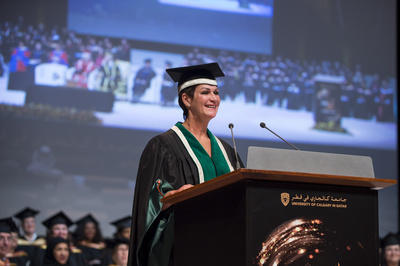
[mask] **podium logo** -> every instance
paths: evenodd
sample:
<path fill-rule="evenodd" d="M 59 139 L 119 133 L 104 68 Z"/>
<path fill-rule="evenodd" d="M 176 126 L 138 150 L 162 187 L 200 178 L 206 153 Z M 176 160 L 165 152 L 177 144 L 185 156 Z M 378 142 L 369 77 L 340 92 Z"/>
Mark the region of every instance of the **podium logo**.
<path fill-rule="evenodd" d="M 284 206 L 287 206 L 288 205 L 290 201 L 290 197 L 289 193 L 284 192 L 282 193 L 281 194 L 281 201 Z"/>

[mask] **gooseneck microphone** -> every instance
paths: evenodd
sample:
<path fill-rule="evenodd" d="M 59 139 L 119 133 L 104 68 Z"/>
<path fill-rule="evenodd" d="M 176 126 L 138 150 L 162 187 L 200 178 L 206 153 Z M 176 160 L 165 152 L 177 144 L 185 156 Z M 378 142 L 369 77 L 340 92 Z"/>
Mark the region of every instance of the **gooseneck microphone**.
<path fill-rule="evenodd" d="M 261 128 L 265 128 L 266 129 L 272 133 L 283 141 L 296 150 L 299 150 L 296 146 L 290 143 L 277 134 L 275 132 L 268 128 L 264 122 L 261 122 L 260 125 Z"/>
<path fill-rule="evenodd" d="M 228 125 L 231 131 L 232 140 L 234 148 L 234 150 L 236 161 L 236 169 L 234 170 L 237 170 L 241 168 L 240 165 L 238 157 L 236 145 L 233 132 L 233 127 L 234 127 L 233 123 L 229 123 L 229 125 Z"/>

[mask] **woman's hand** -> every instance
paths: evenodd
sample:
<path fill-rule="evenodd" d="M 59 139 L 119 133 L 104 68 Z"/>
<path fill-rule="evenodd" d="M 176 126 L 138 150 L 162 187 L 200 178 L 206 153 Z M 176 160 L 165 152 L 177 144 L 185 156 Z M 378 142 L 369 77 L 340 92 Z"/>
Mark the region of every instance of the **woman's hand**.
<path fill-rule="evenodd" d="M 182 191 L 190 188 L 194 186 L 191 184 L 186 184 L 182 186 L 179 189 L 175 190 L 168 191 L 164 196 L 164 198 L 175 194 Z M 163 204 L 162 210 L 164 210 L 170 207 L 170 204 Z"/>

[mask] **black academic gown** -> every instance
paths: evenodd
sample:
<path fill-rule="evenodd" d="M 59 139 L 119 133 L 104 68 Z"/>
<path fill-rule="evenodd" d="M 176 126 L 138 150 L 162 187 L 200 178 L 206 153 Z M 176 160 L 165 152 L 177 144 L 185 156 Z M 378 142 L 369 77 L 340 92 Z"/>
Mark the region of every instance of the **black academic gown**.
<path fill-rule="evenodd" d="M 172 129 L 151 139 L 146 146 L 143 152 L 140 160 L 136 182 L 133 206 L 132 219 L 131 241 L 128 266 L 137 266 L 148 265 L 149 263 L 161 265 L 173 265 L 173 258 L 169 257 L 171 253 L 171 249 L 161 250 L 164 247 L 155 246 L 151 242 L 155 232 L 159 234 L 160 230 L 160 226 L 163 227 L 163 236 L 158 235 L 163 243 L 169 242 L 165 238 L 173 237 L 173 217 L 171 217 L 171 209 L 159 213 L 157 220 L 151 224 L 159 227 L 157 229 L 151 228 L 146 228 L 146 220 L 148 217 L 148 206 L 152 207 L 152 212 L 156 211 L 153 205 L 157 205 L 157 196 L 154 191 L 156 180 L 161 180 L 161 192 L 165 193 L 170 190 L 179 188 L 185 184 L 199 184 L 199 176 L 197 167 L 180 139 Z M 236 165 L 234 149 L 228 144 L 222 140 L 220 140 L 226 151 L 232 166 Z M 169 258 L 169 264 L 164 262 L 160 263 L 153 262 L 148 258 L 149 254 L 152 258 L 156 257 L 161 258 Z M 141 264 L 137 265 L 138 257 Z M 159 209 L 163 206 L 159 203 L 160 204 Z"/>
<path fill-rule="evenodd" d="M 78 245 L 77 247 L 81 250 L 84 257 L 86 261 L 89 266 L 100 265 L 106 265 L 103 262 L 105 255 L 105 249 L 103 248 L 98 248 L 90 247 L 83 245 Z"/>
<path fill-rule="evenodd" d="M 43 245 L 47 243 L 46 242 L 45 238 L 41 237 L 37 237 L 36 241 L 30 242 L 23 237 L 19 237 L 18 240 L 18 245 L 16 249 L 16 251 L 23 251 L 27 253 L 28 254 L 28 258 L 31 262 L 32 260 L 35 252 L 35 248 Z"/>
<path fill-rule="evenodd" d="M 18 251 L 16 252 L 15 252 L 10 256 L 8 258 L 10 262 L 10 265 L 21 266 L 26 266 L 29 260 L 28 254 L 24 251 Z"/>

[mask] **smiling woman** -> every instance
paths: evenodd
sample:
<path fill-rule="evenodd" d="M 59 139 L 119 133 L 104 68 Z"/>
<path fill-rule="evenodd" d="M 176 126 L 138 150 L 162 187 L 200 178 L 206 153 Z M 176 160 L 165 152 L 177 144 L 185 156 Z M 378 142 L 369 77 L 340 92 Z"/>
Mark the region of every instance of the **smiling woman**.
<path fill-rule="evenodd" d="M 173 80 L 178 83 L 179 104 L 183 111 L 184 122 L 178 122 L 168 131 L 151 139 L 146 146 L 141 157 L 136 182 L 132 216 L 133 217 L 129 265 L 173 265 L 172 251 L 174 228 L 173 212 L 160 202 L 162 197 L 171 195 L 234 170 L 232 165 L 236 165 L 235 152 L 230 145 L 214 136 L 208 129 L 208 124 L 217 114 L 220 103 L 219 91 L 216 77 L 225 76 L 217 63 L 207 64 L 176 68 L 166 70 Z"/>

